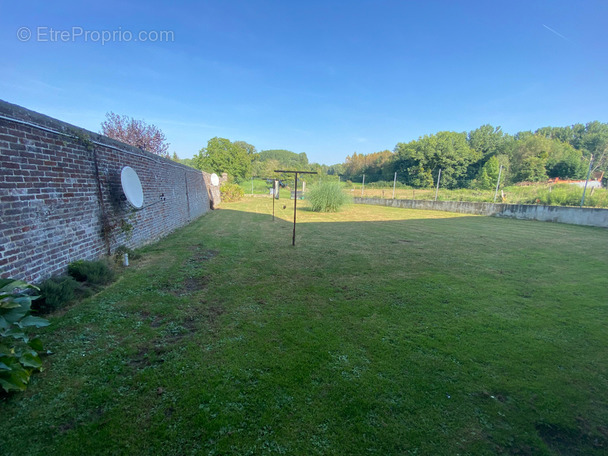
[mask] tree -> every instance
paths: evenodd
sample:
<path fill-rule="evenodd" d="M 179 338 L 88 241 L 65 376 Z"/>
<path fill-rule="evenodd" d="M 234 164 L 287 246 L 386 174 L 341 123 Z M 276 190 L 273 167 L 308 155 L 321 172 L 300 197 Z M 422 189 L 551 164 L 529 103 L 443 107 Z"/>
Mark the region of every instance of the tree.
<path fill-rule="evenodd" d="M 597 121 L 593 121 L 584 125 L 580 123 L 567 127 L 544 127 L 537 130 L 535 134 L 569 143 L 574 149 L 582 151 L 583 156 L 587 157 L 587 163 L 592 154 L 594 158 L 592 171 L 603 170 L 608 170 L 608 124 Z"/>
<path fill-rule="evenodd" d="M 224 138 L 214 137 L 208 141 L 207 147 L 200 150 L 198 154 L 193 157 L 193 162 L 195 167 L 204 171 L 219 174 L 226 172 L 230 176 L 240 181 L 250 176 L 251 164 L 251 158 L 246 149 Z"/>
<path fill-rule="evenodd" d="M 308 159 L 305 153 L 296 153 L 286 150 L 264 150 L 260 152 L 258 160 L 262 161 L 271 160 L 276 160 L 280 165 L 283 168 L 291 170 L 308 170 L 308 166 L 309 164 Z"/>
<path fill-rule="evenodd" d="M 125 143 L 164 157 L 169 158 L 168 150 L 170 145 L 166 140 L 164 133 L 154 125 L 148 125 L 142 120 L 137 120 L 125 115 L 121 116 L 109 111 L 106 115 L 106 119 L 101 125 L 101 134 Z"/>
<path fill-rule="evenodd" d="M 585 155 L 593 155 L 593 171 L 601 170 L 608 171 L 608 124 L 607 124 L 594 121 L 586 124 L 585 131 L 582 135 L 581 140 L 582 149 L 585 151 Z"/>
<path fill-rule="evenodd" d="M 366 175 L 366 182 L 373 182 L 381 180 L 392 180 L 394 153 L 388 150 L 366 154 L 357 154 L 355 151 L 352 156 L 347 156 L 343 168 L 343 173 L 346 179 L 361 181 L 363 173 Z"/>
<path fill-rule="evenodd" d="M 415 186 L 428 186 L 436 181 L 440 168 L 441 170 L 441 186 L 448 188 L 464 187 L 468 182 L 469 166 L 475 163 L 481 159 L 481 153 L 473 149 L 468 145 L 466 133 L 460 133 L 444 131 L 435 135 L 425 136 L 409 143 L 398 143 L 395 148 L 396 157 L 395 162 L 395 170 L 399 173 L 406 176 L 406 183 Z"/>
<path fill-rule="evenodd" d="M 499 159 L 494 155 L 484 164 L 477 176 L 475 183 L 477 188 L 488 190 L 494 188 L 496 185 L 498 178 L 500 166 Z"/>
<path fill-rule="evenodd" d="M 479 184 L 479 179 L 481 175 L 482 169 L 491 157 L 501 155 L 507 156 L 511 154 L 515 141 L 513 137 L 502 132 L 501 127 L 494 127 L 488 124 L 486 124 L 468 133 L 468 141 L 471 148 L 482 154 L 482 159 L 477 162 L 472 164 L 469 168 L 469 178 L 475 177 L 475 185 Z"/>
<path fill-rule="evenodd" d="M 262 161 L 258 160 L 254 161 L 252 168 L 252 175 L 258 177 L 267 178 L 271 178 L 278 177 L 274 171 L 281 168 L 281 165 L 278 160 L 274 159 L 269 159 Z"/>
<path fill-rule="evenodd" d="M 330 175 L 340 175 L 344 174 L 344 165 L 340 163 L 341 164 L 335 164 L 328 167 L 327 174 Z"/>
<path fill-rule="evenodd" d="M 468 141 L 471 148 L 481 153 L 484 158 L 503 152 L 505 142 L 505 138 L 501 129 L 501 127 L 494 127 L 488 124 L 486 124 L 468 133 Z"/>
<path fill-rule="evenodd" d="M 252 145 L 244 141 L 234 141 L 233 144 L 238 147 L 239 147 L 244 150 L 245 150 L 248 155 L 253 156 L 257 154 L 256 148 Z"/>
<path fill-rule="evenodd" d="M 581 177 L 582 155 L 581 151 L 576 151 L 571 145 L 549 137 L 532 135 L 518 142 L 513 153 L 513 164 L 516 181 L 540 181 L 545 180 L 549 177 L 572 178 Z"/>
<path fill-rule="evenodd" d="M 571 179 L 584 177 L 586 168 L 581 151 L 575 149 L 567 143 L 560 143 L 555 145 L 550 152 L 546 165 L 547 174 L 551 178 Z"/>

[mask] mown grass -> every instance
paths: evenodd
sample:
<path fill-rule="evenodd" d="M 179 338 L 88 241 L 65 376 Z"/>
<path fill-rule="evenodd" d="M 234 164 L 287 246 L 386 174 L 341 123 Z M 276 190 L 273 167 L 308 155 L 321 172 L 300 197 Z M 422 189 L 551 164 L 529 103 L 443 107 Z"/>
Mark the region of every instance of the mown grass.
<path fill-rule="evenodd" d="M 608 336 L 604 327 L 608 315 L 607 266 L 608 231 L 597 228 L 356 205 L 337 213 L 315 214 L 299 202 L 297 246 L 291 247 L 293 210 L 278 205 L 276 221 L 271 221 L 271 199 L 249 198 L 242 202 L 225 205 L 160 242 L 141 250 L 144 256 L 101 293 L 51 317 L 52 325 L 43 332 L 44 344 L 56 353 L 45 359 L 46 371 L 36 376 L 26 393 L 3 398 L 0 407 L 4 428 L 0 452 L 7 455 L 154 454 L 296 454 L 300 455 L 391 454 L 527 454 L 531 455 L 604 454 L 608 451 Z"/>

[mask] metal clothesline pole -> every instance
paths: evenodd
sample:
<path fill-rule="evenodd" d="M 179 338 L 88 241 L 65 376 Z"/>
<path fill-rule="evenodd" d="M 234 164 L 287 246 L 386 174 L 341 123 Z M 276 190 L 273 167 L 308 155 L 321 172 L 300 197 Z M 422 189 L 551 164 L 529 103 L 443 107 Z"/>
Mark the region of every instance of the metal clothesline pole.
<path fill-rule="evenodd" d="M 292 245 L 295 246 L 296 232 L 296 224 L 297 194 L 297 190 L 298 174 L 318 174 L 317 172 L 301 171 L 275 170 L 275 173 L 288 173 L 295 174 L 295 180 L 294 203 L 294 221 L 293 232 Z"/>

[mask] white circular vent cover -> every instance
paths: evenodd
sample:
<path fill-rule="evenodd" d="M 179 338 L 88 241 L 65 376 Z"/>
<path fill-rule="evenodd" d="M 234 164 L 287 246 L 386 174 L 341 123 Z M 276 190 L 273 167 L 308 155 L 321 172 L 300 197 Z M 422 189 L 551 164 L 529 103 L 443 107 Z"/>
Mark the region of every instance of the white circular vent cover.
<path fill-rule="evenodd" d="M 126 166 L 121 170 L 121 180 L 122 188 L 128 202 L 136 208 L 140 209 L 143 205 L 143 189 L 139 178 L 136 172 L 133 168 Z"/>

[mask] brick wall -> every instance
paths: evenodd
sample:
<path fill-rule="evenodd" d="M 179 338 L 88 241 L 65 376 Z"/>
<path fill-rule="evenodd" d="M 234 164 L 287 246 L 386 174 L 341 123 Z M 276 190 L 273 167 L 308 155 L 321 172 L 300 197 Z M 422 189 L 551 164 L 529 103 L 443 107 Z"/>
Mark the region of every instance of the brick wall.
<path fill-rule="evenodd" d="M 97 134 L 0 100 L 0 277 L 13 277 L 35 282 L 64 272 L 69 263 L 81 259 L 94 259 L 112 252 L 120 245 L 135 248 L 156 240 L 207 212 L 209 205 L 207 189 L 201 172 Z M 143 208 L 137 211 L 127 203 L 120 184 L 120 172 L 124 166 L 130 166 L 137 172 L 142 184 L 144 196 Z"/>

